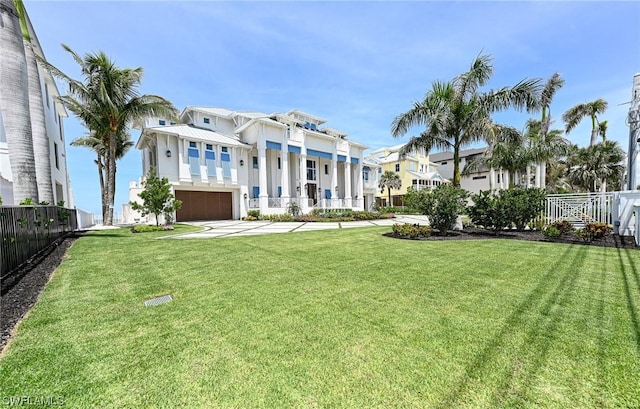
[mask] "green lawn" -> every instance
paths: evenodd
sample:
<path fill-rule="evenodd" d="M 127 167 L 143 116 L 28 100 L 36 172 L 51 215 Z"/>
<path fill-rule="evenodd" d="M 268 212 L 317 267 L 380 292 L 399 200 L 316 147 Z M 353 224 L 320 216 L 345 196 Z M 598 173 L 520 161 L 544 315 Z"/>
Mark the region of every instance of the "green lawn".
<path fill-rule="evenodd" d="M 495 407 L 534 408 L 640 407 L 640 252 L 584 246 L 499 240 L 415 242 L 381 237 L 389 228 L 374 227 L 208 240 L 155 240 L 167 233 L 131 234 L 124 229 L 93 233 L 76 241 L 0 363 L 0 396 L 61 396 L 66 407 L 137 408 L 146 407 L 223 408 L 410 407 L 457 408 Z M 171 293 L 175 301 L 154 307 L 143 307 L 144 299 Z"/>

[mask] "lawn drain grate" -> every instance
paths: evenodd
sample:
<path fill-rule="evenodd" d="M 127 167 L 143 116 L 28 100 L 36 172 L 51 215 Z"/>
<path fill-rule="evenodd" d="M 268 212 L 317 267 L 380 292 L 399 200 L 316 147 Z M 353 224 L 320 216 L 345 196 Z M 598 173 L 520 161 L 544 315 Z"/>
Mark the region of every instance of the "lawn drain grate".
<path fill-rule="evenodd" d="M 147 307 L 154 306 L 172 301 L 173 299 L 171 295 L 166 295 L 162 296 L 151 299 L 144 301 L 144 305 Z"/>

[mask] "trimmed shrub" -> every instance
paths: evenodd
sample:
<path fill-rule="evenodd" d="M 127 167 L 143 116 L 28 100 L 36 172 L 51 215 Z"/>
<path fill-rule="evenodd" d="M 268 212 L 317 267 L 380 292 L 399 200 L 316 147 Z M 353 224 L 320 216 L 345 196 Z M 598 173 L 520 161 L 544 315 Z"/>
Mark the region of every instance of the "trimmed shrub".
<path fill-rule="evenodd" d="M 170 230 L 174 229 L 170 226 L 163 226 L 143 225 L 138 225 L 131 227 L 131 232 L 134 233 L 139 233 L 154 232 L 166 230 L 165 227 L 171 227 Z"/>
<path fill-rule="evenodd" d="M 543 210 L 545 194 L 543 189 L 531 188 L 521 189 L 523 188 L 515 188 L 513 189 L 501 190 L 499 194 L 501 204 L 505 207 L 508 220 L 515 225 L 517 230 L 524 230 L 527 225 Z"/>
<path fill-rule="evenodd" d="M 563 220 L 562 221 L 558 221 L 551 224 L 550 226 L 552 226 L 556 228 L 561 234 L 566 234 L 570 233 L 574 231 L 574 227 L 573 226 L 569 221 Z"/>
<path fill-rule="evenodd" d="M 494 230 L 496 233 L 511 225 L 506 207 L 503 199 L 499 194 L 495 194 L 490 191 L 480 191 L 480 193 L 470 196 L 474 204 L 466 209 L 468 214 L 474 224 L 481 226 L 486 229 Z"/>
<path fill-rule="evenodd" d="M 578 229 L 575 233 L 577 237 L 586 242 L 591 242 L 592 240 L 601 238 L 609 235 L 612 231 L 612 227 L 606 224 L 607 223 L 598 222 L 596 223 L 587 223 L 583 229 Z"/>
<path fill-rule="evenodd" d="M 408 188 L 408 192 L 405 196 L 405 202 L 408 206 L 419 209 L 421 213 L 429 216 L 429 220 L 431 227 L 437 229 L 441 235 L 446 235 L 447 230 L 451 229 L 459 215 L 464 212 L 468 195 L 468 191 L 447 184 L 443 184 L 432 190 L 423 190 L 417 191 L 411 187 Z"/>
<path fill-rule="evenodd" d="M 551 225 L 544 227 L 541 232 L 545 238 L 553 240 L 560 237 L 562 233 L 558 228 L 552 225 Z"/>
<path fill-rule="evenodd" d="M 402 224 L 397 223 L 392 226 L 392 228 L 394 235 L 405 238 L 428 238 L 431 234 L 431 228 L 428 226 L 421 226 L 418 224 L 407 224 L 409 223 Z"/>

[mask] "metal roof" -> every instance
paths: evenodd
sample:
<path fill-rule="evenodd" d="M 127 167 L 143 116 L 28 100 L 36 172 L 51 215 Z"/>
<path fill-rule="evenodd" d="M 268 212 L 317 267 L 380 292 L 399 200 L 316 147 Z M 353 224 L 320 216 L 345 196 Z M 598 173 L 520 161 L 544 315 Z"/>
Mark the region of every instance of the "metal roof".
<path fill-rule="evenodd" d="M 433 162 L 438 162 L 448 160 L 453 160 L 453 152 L 440 152 L 438 153 L 430 154 L 430 160 Z M 481 148 L 464 150 L 459 151 L 459 158 L 463 158 L 474 155 L 483 153 L 488 150 L 488 147 Z"/>
<path fill-rule="evenodd" d="M 178 125 L 165 126 L 161 126 L 145 128 L 139 141 L 136 146 L 139 149 L 144 136 L 149 136 L 153 134 L 168 134 L 177 136 L 184 139 L 209 142 L 222 145 L 231 146 L 249 147 L 251 146 L 240 141 L 235 137 L 224 135 L 220 133 L 205 129 L 195 127 L 190 125 L 182 124 L 176 124 Z"/>

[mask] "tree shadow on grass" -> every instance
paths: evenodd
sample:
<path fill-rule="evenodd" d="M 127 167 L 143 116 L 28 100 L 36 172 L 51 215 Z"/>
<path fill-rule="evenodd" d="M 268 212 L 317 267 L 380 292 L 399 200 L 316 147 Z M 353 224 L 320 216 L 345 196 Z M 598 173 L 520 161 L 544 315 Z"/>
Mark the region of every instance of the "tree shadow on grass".
<path fill-rule="evenodd" d="M 518 384 L 527 385 L 547 359 L 548 352 L 557 337 L 557 331 L 571 296 L 571 290 L 578 278 L 585 260 L 586 247 L 570 245 L 564 252 L 539 280 L 536 286 L 509 316 L 501 329 L 467 367 L 464 373 L 446 396 L 435 407 L 442 408 L 458 407 L 469 403 L 467 396 L 489 371 L 495 370 L 491 365 L 504 351 L 510 349 L 512 334 L 526 332 L 526 336 L 511 359 L 511 367 L 505 374 L 497 387 L 492 391 L 490 407 L 502 406 L 506 397 L 512 396 L 512 400 L 520 400 L 523 392 L 516 389 Z M 525 318 L 531 314 L 538 317 L 533 323 Z M 566 271 L 558 278 L 557 271 Z M 531 347 L 532 342 L 535 346 Z"/>
<path fill-rule="evenodd" d="M 638 308 L 636 301 L 640 292 L 640 279 L 634 258 L 630 255 L 633 250 L 625 249 L 618 249 L 617 253 L 621 270 L 623 283 L 626 299 L 627 307 L 630 319 L 633 326 L 633 333 L 636 343 L 636 348 L 640 353 L 640 322 Z M 623 259 L 623 253 L 624 253 L 627 262 L 630 267 L 628 268 Z"/>

